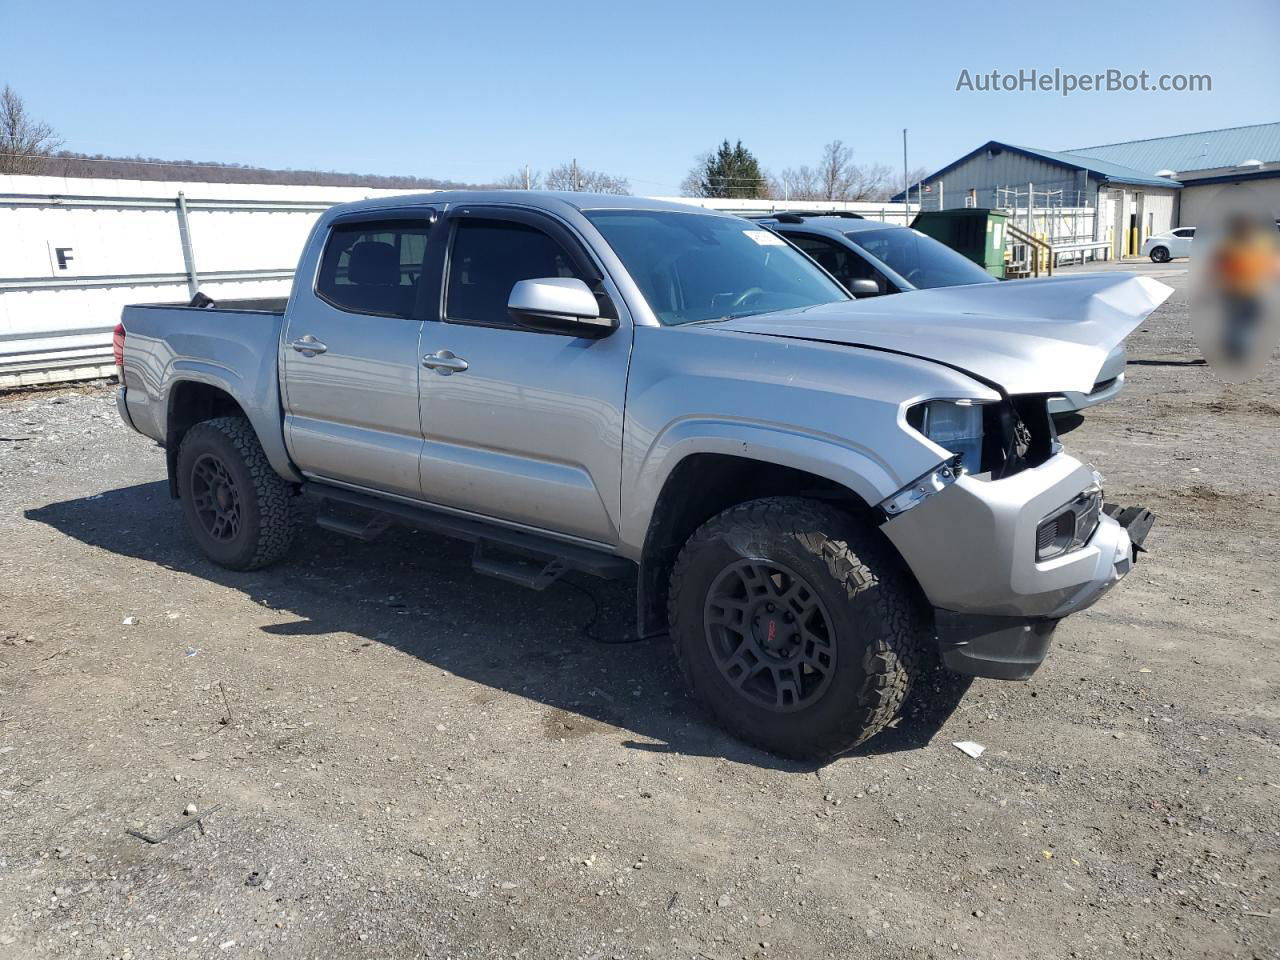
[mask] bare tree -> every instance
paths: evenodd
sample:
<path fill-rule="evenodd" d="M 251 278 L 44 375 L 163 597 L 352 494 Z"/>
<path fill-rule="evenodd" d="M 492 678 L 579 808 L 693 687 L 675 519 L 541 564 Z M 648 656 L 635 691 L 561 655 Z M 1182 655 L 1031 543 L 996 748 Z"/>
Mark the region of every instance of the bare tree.
<path fill-rule="evenodd" d="M 711 158 L 711 153 L 704 153 L 697 157 L 693 166 L 682 181 L 680 187 L 681 196 L 695 198 L 704 196 L 704 175 L 707 165 Z"/>
<path fill-rule="evenodd" d="M 806 165 L 785 170 L 771 182 L 771 195 L 776 199 L 846 201 L 885 200 L 891 191 L 892 176 L 889 168 L 881 163 L 863 167 L 853 163 L 853 150 L 838 139 L 825 145 L 817 168 Z"/>
<path fill-rule="evenodd" d="M 21 98 L 7 83 L 0 93 L 0 173 L 17 174 L 35 174 L 43 169 L 44 160 L 63 144 L 50 125 L 36 120 L 29 115 Z"/>
<path fill-rule="evenodd" d="M 845 146 L 841 140 L 835 140 L 825 145 L 817 173 L 822 199 L 835 200 L 843 200 L 854 199 L 850 194 L 858 172 L 853 163 L 853 153 L 851 148 Z"/>
<path fill-rule="evenodd" d="M 885 201 L 893 194 L 893 181 L 891 169 L 885 164 L 873 164 L 865 167 L 854 167 L 855 175 L 850 186 L 851 200 Z"/>
<path fill-rule="evenodd" d="M 797 168 L 785 168 L 778 178 L 772 178 L 770 187 L 773 198 L 778 199 L 813 200 L 824 199 L 820 188 L 818 172 L 805 164 Z"/>
<path fill-rule="evenodd" d="M 892 193 L 896 194 L 902 192 L 907 185 L 911 188 L 913 197 L 918 186 L 928 177 L 930 170 L 925 167 L 916 167 L 907 172 L 905 182 L 901 173 L 897 175 L 893 179 Z"/>
<path fill-rule="evenodd" d="M 498 189 L 519 189 L 536 190 L 543 189 L 543 179 L 541 171 L 532 171 L 527 166 L 517 171 L 500 178 L 495 185 Z"/>
<path fill-rule="evenodd" d="M 602 193 L 627 195 L 631 193 L 630 183 L 626 178 L 584 168 L 575 160 L 555 166 L 542 179 L 546 189 L 560 191 Z"/>

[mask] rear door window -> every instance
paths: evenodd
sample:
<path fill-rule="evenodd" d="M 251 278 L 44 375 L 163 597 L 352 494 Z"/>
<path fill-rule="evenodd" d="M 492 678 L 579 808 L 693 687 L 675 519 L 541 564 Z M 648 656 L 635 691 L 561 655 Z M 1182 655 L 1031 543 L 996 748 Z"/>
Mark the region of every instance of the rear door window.
<path fill-rule="evenodd" d="M 318 296 L 339 309 L 352 313 L 407 318 L 412 315 L 417 288 L 423 272 L 430 224 L 425 218 L 366 221 L 337 224 L 331 231 L 322 255 L 316 290 Z"/>

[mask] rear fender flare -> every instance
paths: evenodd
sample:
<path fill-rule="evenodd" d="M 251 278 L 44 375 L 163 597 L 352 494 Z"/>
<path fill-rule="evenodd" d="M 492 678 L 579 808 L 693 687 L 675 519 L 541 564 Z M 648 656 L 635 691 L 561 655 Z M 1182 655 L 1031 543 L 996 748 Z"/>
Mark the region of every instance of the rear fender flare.
<path fill-rule="evenodd" d="M 173 404 L 181 393 L 180 387 L 187 383 L 198 383 L 218 389 L 232 398 L 250 422 L 272 468 L 284 478 L 292 482 L 302 482 L 303 478 L 292 463 L 284 443 L 282 412 L 278 395 L 273 391 L 278 380 L 272 382 L 272 392 L 267 396 L 258 396 L 247 390 L 245 378 L 228 367 L 206 361 L 184 358 L 173 363 L 166 377 L 167 386 L 165 431 L 167 436 L 173 413 Z"/>

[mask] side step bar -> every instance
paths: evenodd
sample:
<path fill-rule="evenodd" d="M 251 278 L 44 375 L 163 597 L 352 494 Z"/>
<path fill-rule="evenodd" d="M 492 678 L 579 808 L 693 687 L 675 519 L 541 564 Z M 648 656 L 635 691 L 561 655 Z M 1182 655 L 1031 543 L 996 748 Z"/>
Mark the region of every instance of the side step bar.
<path fill-rule="evenodd" d="M 316 524 L 322 528 L 367 542 L 373 541 L 390 526 L 390 520 L 380 515 L 374 517 L 364 524 L 359 524 L 343 518 L 327 515 L 321 515 L 316 518 Z"/>
<path fill-rule="evenodd" d="M 374 516 L 365 524 L 322 513 L 316 523 L 323 528 L 367 541 L 376 538 L 393 521 L 475 544 L 473 567 L 477 572 L 538 590 L 544 589 L 569 570 L 581 571 L 606 580 L 618 579 L 634 572 L 635 566 L 631 561 L 602 551 L 449 513 L 429 507 L 399 502 L 310 480 L 302 485 L 302 494 L 311 499 L 369 511 Z M 494 556 L 495 551 L 506 556 Z"/>

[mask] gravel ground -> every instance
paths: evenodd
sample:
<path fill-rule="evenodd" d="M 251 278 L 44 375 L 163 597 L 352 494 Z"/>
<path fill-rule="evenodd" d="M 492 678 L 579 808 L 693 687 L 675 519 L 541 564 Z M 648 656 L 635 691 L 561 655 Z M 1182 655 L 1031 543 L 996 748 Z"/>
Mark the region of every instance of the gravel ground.
<path fill-rule="evenodd" d="M 931 683 L 899 724 L 854 756 L 817 768 L 782 762 L 727 739 L 681 691 L 665 641 L 609 646 L 632 623 L 631 585 L 576 580 L 537 594 L 471 574 L 466 547 L 402 530 L 370 545 L 307 529 L 284 565 L 247 575 L 207 564 L 188 541 L 164 482 L 163 453 L 117 421 L 109 383 L 0 396 L 0 957 L 565 958 L 1280 957 L 1280 668 L 1277 664 L 1280 403 L 1275 378 L 1229 388 L 1195 363 L 1181 291 L 1132 337 L 1128 389 L 1065 440 L 1107 474 L 1109 499 L 1149 504 L 1160 516 L 1146 556 L 1122 587 L 1060 628 L 1051 658 L 1030 683 Z M 962 739 L 987 746 L 977 760 L 951 746 Z"/>

